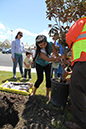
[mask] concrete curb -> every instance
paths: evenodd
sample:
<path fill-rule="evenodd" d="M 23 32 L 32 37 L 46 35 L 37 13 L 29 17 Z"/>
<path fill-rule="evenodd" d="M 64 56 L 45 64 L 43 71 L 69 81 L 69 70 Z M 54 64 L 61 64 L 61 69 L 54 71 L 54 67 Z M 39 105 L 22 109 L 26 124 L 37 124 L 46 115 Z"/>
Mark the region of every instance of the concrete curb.
<path fill-rule="evenodd" d="M 13 67 L 5 66 L 0 66 L 0 71 L 8 71 L 12 72 L 13 71 Z M 36 73 L 36 69 L 35 68 L 31 68 L 31 73 Z M 16 70 L 16 72 L 20 72 L 19 67 L 17 67 Z"/>

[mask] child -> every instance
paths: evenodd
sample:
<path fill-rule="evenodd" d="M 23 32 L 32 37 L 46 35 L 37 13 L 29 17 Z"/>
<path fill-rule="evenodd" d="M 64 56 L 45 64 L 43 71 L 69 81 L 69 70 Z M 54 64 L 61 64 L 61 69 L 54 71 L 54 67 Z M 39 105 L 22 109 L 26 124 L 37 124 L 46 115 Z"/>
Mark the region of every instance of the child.
<path fill-rule="evenodd" d="M 52 62 L 52 66 L 51 75 L 51 79 L 53 76 L 53 71 L 54 73 L 54 78 L 58 78 L 58 71 L 59 65 L 59 61 L 54 61 L 56 62 Z M 59 53 L 59 48 L 60 50 L 59 46 L 55 46 L 58 53 Z M 55 56 L 53 52 L 51 56 L 52 57 L 54 57 Z"/>
<path fill-rule="evenodd" d="M 24 81 L 27 77 L 27 71 L 28 73 L 29 80 L 31 80 L 31 69 L 32 59 L 30 59 L 31 52 L 30 54 L 30 52 L 26 52 L 26 58 L 24 60 Z"/>
<path fill-rule="evenodd" d="M 36 38 L 36 47 L 37 47 L 35 56 L 33 60 L 35 60 L 36 64 L 37 78 L 37 79 L 34 86 L 33 93 L 32 91 L 31 95 L 35 95 L 35 93 L 38 87 L 39 87 L 43 80 L 43 71 L 45 71 L 46 83 L 46 96 L 49 100 L 49 92 L 51 85 L 51 61 L 55 61 L 59 59 L 59 57 L 55 47 L 53 43 L 52 42 L 48 42 L 47 39 L 47 37 L 43 35 L 38 35 Z M 50 57 L 50 55 L 52 52 L 53 51 L 56 57 Z"/>

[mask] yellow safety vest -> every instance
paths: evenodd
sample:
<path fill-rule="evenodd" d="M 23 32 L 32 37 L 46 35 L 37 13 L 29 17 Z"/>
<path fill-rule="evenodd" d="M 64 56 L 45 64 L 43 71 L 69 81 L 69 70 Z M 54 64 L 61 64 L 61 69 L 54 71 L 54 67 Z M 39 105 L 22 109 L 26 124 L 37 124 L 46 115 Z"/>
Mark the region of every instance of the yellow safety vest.
<path fill-rule="evenodd" d="M 84 52 L 86 52 L 86 22 L 80 34 L 77 38 L 75 42 L 73 43 L 72 48 L 72 60 L 73 58 L 72 62 L 73 61 L 80 58 L 82 50 Z M 78 28 L 77 27 L 77 29 L 78 29 Z"/>

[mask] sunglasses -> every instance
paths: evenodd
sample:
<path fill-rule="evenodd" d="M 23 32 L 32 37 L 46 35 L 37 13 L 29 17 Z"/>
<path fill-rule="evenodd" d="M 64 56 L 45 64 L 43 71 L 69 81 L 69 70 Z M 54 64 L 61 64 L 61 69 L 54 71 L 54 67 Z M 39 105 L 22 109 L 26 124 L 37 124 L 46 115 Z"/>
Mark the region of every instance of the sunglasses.
<path fill-rule="evenodd" d="M 22 34 L 18 34 L 22 37 L 24 36 Z"/>

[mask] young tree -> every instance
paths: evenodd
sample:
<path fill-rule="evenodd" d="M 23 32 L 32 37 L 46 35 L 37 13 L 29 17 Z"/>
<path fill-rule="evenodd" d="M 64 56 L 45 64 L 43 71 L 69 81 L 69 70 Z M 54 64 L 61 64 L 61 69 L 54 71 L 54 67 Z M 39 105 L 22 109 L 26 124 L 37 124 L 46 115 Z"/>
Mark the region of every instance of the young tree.
<path fill-rule="evenodd" d="M 45 1 L 47 9 L 46 14 L 46 18 L 47 18 L 51 21 L 53 18 L 55 22 L 55 24 L 53 25 L 49 25 L 50 28 L 51 26 L 50 32 L 49 30 L 49 35 L 53 37 L 54 36 L 56 36 L 57 40 L 58 38 L 59 43 L 65 42 L 65 35 L 68 31 L 71 25 L 78 19 L 84 16 L 86 16 L 86 0 L 47 0 Z"/>
<path fill-rule="evenodd" d="M 45 1 L 47 9 L 46 14 L 46 18 L 48 18 L 51 22 L 52 18 L 55 22 L 55 24 L 53 25 L 49 24 L 49 28 L 50 26 L 51 28 L 49 32 L 49 35 L 55 39 L 58 39 L 59 44 L 61 44 L 63 48 L 64 52 L 64 57 L 63 66 L 64 68 L 65 62 L 67 51 L 66 52 L 65 47 L 67 44 L 66 45 L 65 34 L 66 34 L 73 23 L 80 18 L 86 16 L 86 0 L 47 0 Z M 68 50 L 69 52 L 69 49 Z"/>

